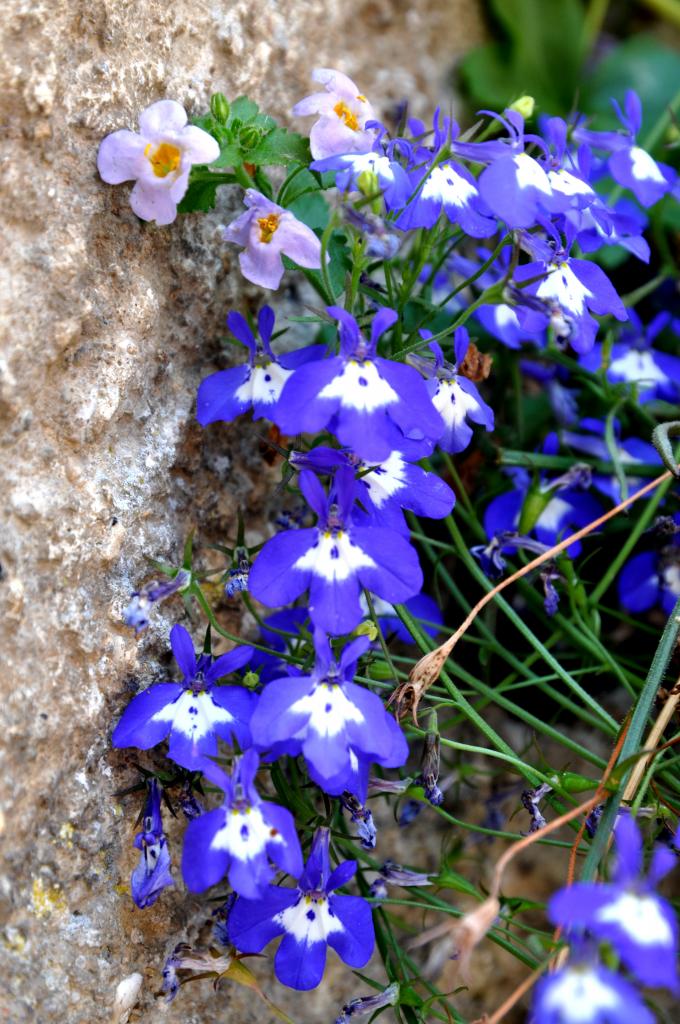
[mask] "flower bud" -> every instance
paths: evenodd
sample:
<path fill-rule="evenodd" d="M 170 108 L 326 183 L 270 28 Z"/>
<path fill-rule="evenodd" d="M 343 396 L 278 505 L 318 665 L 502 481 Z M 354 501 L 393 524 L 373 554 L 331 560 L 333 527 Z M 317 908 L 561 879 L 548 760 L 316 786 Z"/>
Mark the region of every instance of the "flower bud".
<path fill-rule="evenodd" d="M 226 98 L 223 93 L 219 92 L 211 96 L 210 109 L 213 116 L 218 122 L 224 125 L 227 123 L 230 112 L 230 106 Z"/>
<path fill-rule="evenodd" d="M 520 114 L 525 120 L 532 117 L 535 109 L 535 98 L 529 95 L 523 95 L 517 99 L 510 105 L 510 109 Z"/>
<path fill-rule="evenodd" d="M 239 134 L 239 141 L 240 147 L 244 150 L 250 150 L 255 148 L 261 139 L 262 133 L 255 125 L 245 125 L 241 130 Z"/>

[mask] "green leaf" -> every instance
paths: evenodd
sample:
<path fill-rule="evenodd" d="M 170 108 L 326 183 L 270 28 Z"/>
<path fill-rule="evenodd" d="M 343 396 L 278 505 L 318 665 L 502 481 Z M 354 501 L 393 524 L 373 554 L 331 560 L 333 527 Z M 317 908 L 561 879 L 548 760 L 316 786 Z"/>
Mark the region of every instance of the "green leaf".
<path fill-rule="evenodd" d="M 243 123 L 249 123 L 256 117 L 259 112 L 259 107 L 257 103 L 245 96 L 239 96 L 231 105 L 229 120 L 230 125 L 237 120 Z"/>
<path fill-rule="evenodd" d="M 217 188 L 220 182 L 212 182 L 208 180 L 201 180 L 189 185 L 187 192 L 182 200 L 178 205 L 178 212 L 182 214 L 200 211 L 205 212 L 214 208 L 216 200 L 216 194 Z"/>
<path fill-rule="evenodd" d="M 469 895 L 479 899 L 479 894 L 475 886 L 458 873 L 449 869 L 445 869 L 436 879 L 433 879 L 433 884 L 439 887 L 449 889 Z"/>
<path fill-rule="evenodd" d="M 298 134 L 276 126 L 251 150 L 247 154 L 247 161 L 256 165 L 273 165 L 280 164 L 284 165 L 294 162 L 307 165 L 311 158 L 308 140 Z"/>
<path fill-rule="evenodd" d="M 288 209 L 301 221 L 312 229 L 324 230 L 328 223 L 330 215 L 328 204 L 322 195 L 317 191 L 300 196 L 288 205 Z"/>
<path fill-rule="evenodd" d="M 568 112 L 579 89 L 582 57 L 583 21 L 583 8 L 580 0 L 561 0 L 551 5 L 548 14 L 544 0 L 489 0 L 498 28 L 493 34 L 497 41 L 474 50 L 462 61 L 461 70 L 466 87 L 472 99 L 499 111 L 523 94 L 533 96 L 541 109 L 553 114 Z"/>
<path fill-rule="evenodd" d="M 611 104 L 612 97 L 622 102 L 627 89 L 634 89 L 641 98 L 643 112 L 643 125 L 642 138 L 663 113 L 670 100 L 680 89 L 680 63 L 677 52 L 661 44 L 652 35 L 637 35 L 616 46 L 598 65 L 585 84 L 582 105 L 585 110 L 600 115 L 593 127 L 605 129 L 620 127 Z"/>
<path fill-rule="evenodd" d="M 210 166 L 214 168 L 232 167 L 240 165 L 242 161 L 241 152 L 238 146 L 232 142 L 225 142 L 221 147 L 219 157 Z"/>

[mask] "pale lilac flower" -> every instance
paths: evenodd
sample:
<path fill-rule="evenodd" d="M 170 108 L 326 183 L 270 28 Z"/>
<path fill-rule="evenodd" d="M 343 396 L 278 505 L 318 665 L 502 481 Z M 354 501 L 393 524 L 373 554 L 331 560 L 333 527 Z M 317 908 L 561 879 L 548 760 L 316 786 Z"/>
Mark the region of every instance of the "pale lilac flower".
<path fill-rule="evenodd" d="M 275 289 L 279 286 L 284 270 L 282 254 L 287 256 L 301 267 L 309 269 L 321 269 L 321 242 L 312 230 L 296 218 L 294 214 L 279 206 L 254 189 L 246 189 L 244 200 L 247 210 L 227 227 L 224 236 L 226 240 L 245 247 L 239 258 L 242 274 L 251 282 L 265 288 Z"/>
<path fill-rule="evenodd" d="M 313 80 L 323 85 L 326 91 L 308 96 L 295 105 L 292 112 L 295 116 L 320 115 L 310 131 L 310 143 L 312 155 L 315 160 L 352 153 L 366 153 L 371 150 L 376 136 L 375 131 L 366 129 L 366 123 L 376 119 L 371 105 L 352 80 L 340 72 L 331 69 L 317 68 L 312 73 Z"/>
<path fill-rule="evenodd" d="M 100 145 L 97 161 L 98 170 L 103 180 L 112 185 L 132 180 L 136 182 L 130 197 L 130 206 L 141 219 L 163 225 L 171 224 L 177 217 L 177 206 L 187 191 L 191 167 L 195 164 L 209 164 L 215 161 L 220 153 L 219 145 L 213 137 L 198 127 L 187 124 L 187 115 L 181 104 L 172 100 L 161 100 L 148 107 L 139 117 L 140 133 L 124 129 L 108 135 Z"/>

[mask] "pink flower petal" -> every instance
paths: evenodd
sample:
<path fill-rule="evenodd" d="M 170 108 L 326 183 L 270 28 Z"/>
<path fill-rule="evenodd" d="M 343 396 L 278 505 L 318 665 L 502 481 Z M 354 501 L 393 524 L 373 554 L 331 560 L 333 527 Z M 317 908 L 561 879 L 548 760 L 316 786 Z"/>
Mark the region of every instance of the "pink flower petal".
<path fill-rule="evenodd" d="M 140 135 L 128 130 L 119 130 L 105 137 L 100 145 L 97 160 L 98 171 L 103 180 L 110 184 L 117 184 L 137 178 L 145 161 L 144 155 L 145 141 Z"/>
<path fill-rule="evenodd" d="M 187 115 L 181 104 L 172 100 L 161 100 L 151 105 L 140 115 L 139 123 L 142 134 L 153 138 L 168 132 L 178 131 L 187 125 Z"/>

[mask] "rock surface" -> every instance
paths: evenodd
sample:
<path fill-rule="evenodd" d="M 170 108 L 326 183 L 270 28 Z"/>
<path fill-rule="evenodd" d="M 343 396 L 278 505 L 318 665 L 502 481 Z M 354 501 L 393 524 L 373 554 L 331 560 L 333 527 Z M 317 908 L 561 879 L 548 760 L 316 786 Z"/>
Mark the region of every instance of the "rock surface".
<path fill-rule="evenodd" d="M 167 229 L 140 223 L 128 208 L 128 186 L 106 187 L 97 176 L 94 157 L 101 137 L 120 127 L 135 128 L 138 111 L 160 97 L 177 98 L 193 114 L 205 109 L 209 92 L 219 88 L 232 98 L 245 91 L 278 118 L 308 90 L 311 66 L 339 66 L 353 75 L 378 106 L 418 94 L 413 113 L 430 111 L 458 54 L 481 35 L 473 0 L 360 0 L 349 8 L 337 0 L 235 0 L 121 3 L 117 0 L 9 0 L 3 19 L 2 112 L 3 245 L 10 271 L 2 286 L 4 342 L 0 360 L 0 422 L 3 450 L 0 645 L 3 653 L 4 829 L 0 885 L 1 967 L 0 1019 L 18 1023 L 92 1024 L 111 1020 L 116 993 L 140 992 L 130 1021 L 263 1022 L 269 1014 L 252 994 L 227 983 L 216 998 L 207 982 L 188 987 L 171 1007 L 156 999 L 163 960 L 178 941 L 197 941 L 207 906 L 177 886 L 146 912 L 136 911 L 124 889 L 137 854 L 131 845 L 141 798 L 114 794 L 138 780 L 131 756 L 114 754 L 109 747 L 111 725 L 141 682 L 167 677 L 166 633 L 175 620 L 191 624 L 178 597 L 164 606 L 140 639 L 121 624 L 121 612 L 132 589 L 150 577 L 149 557 L 177 562 L 185 536 L 196 525 L 199 543 L 229 535 L 239 503 L 257 517 L 270 484 L 251 433 L 238 427 L 199 431 L 192 413 L 197 384 L 214 363 L 227 309 L 255 303 L 257 294 L 240 276 L 233 254 L 221 241 L 221 224 L 238 205 L 238 192 L 223 195 L 213 215 L 186 217 Z M 302 1000 L 265 985 L 300 1022 L 333 1019 L 333 1009 L 355 993 L 351 973 L 337 964 L 326 987 Z M 226 609 L 224 621 L 238 630 L 237 611 Z"/>

